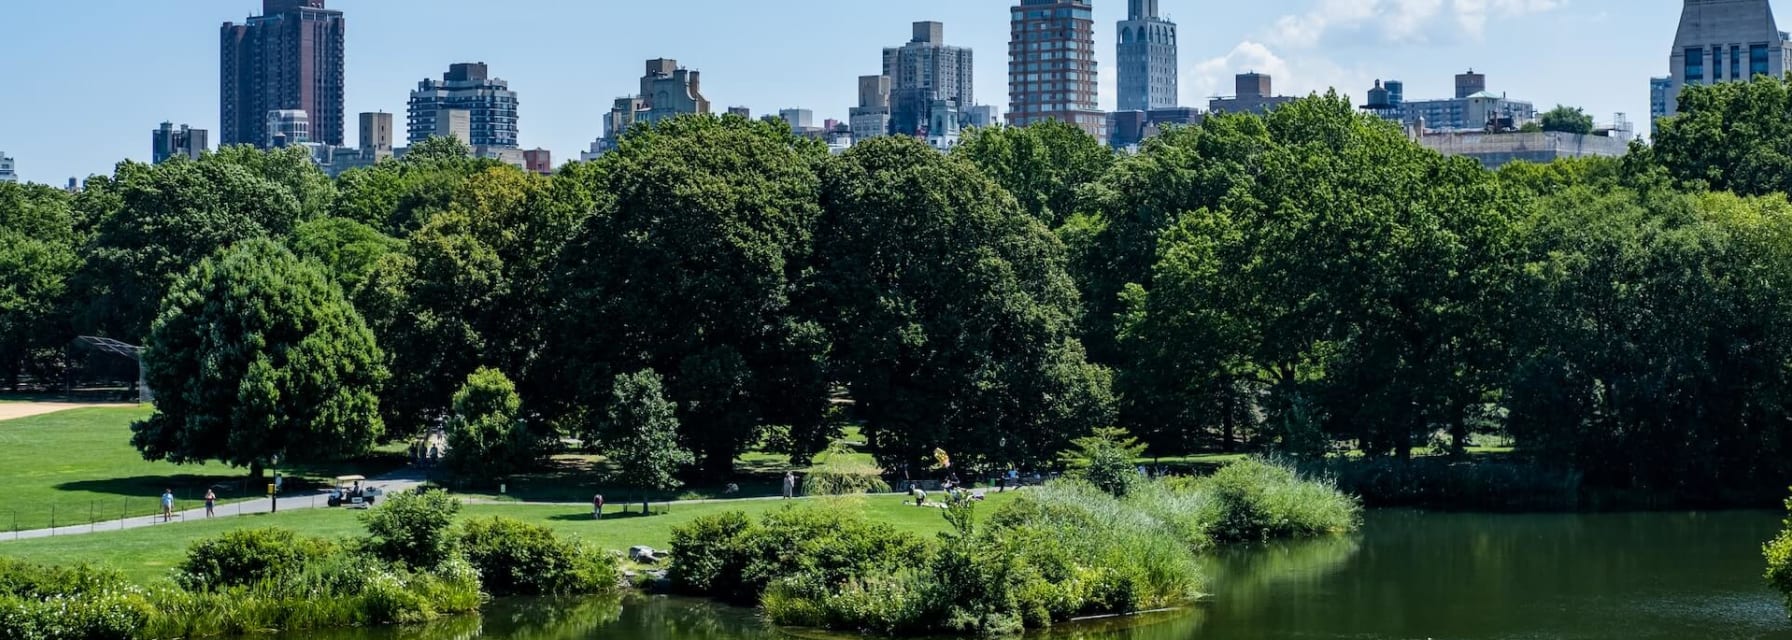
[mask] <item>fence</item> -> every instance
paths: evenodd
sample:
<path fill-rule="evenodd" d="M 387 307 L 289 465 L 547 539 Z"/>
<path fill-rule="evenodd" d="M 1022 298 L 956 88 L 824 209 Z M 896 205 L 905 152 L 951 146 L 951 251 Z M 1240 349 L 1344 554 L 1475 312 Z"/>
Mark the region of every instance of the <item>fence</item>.
<path fill-rule="evenodd" d="M 202 491 L 198 497 L 177 494 L 171 515 L 164 519 L 160 497 L 123 497 L 116 499 L 65 500 L 33 505 L 10 504 L 0 505 L 0 541 L 129 529 L 169 522 L 183 522 L 206 519 Z M 217 500 L 213 513 L 216 517 L 268 513 L 273 505 L 268 497 L 238 497 Z M 308 492 L 301 494 L 280 495 L 279 508 L 313 508 L 327 506 L 327 493 Z"/>

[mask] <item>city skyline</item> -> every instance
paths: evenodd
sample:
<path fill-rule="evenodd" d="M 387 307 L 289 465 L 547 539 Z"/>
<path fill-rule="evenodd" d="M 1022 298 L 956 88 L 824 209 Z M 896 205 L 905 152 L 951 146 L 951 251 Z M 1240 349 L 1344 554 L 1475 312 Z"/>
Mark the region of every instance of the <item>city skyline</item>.
<path fill-rule="evenodd" d="M 844 119 L 857 101 L 858 78 L 877 69 L 883 47 L 915 21 L 943 21 L 951 44 L 987 52 L 976 60 L 976 93 L 1006 112 L 1008 13 L 1015 0 L 920 0 L 899 6 L 795 0 L 780 3 L 777 20 L 736 11 L 706 11 L 706 2 L 670 0 L 650 8 L 521 0 L 497 10 L 472 0 L 329 0 L 348 19 L 346 115 L 372 110 L 401 113 L 418 78 L 435 76 L 455 61 L 485 60 L 530 101 L 518 144 L 525 148 L 545 147 L 568 159 L 603 133 L 603 114 L 615 98 L 634 92 L 641 60 L 666 56 L 704 74 L 704 93 L 718 105 L 744 105 L 761 114 L 792 108 L 812 109 L 817 119 Z M 1449 97 L 1452 75 L 1470 66 L 1501 78 L 1498 88 L 1546 108 L 1560 103 L 1585 107 L 1603 122 L 1619 111 L 1647 123 L 1647 78 L 1664 74 L 1682 2 L 1667 0 L 1619 4 L 1550 0 L 1447 0 L 1431 3 L 1301 1 L 1264 6 L 1213 6 L 1192 0 L 1160 0 L 1162 15 L 1181 24 L 1181 104 L 1199 107 L 1211 96 L 1231 94 L 1232 74 L 1255 70 L 1275 75 L 1278 93 L 1299 95 L 1333 86 L 1357 103 L 1376 78 L 1404 80 L 1409 99 Z M 0 30 L 0 38 L 19 49 L 9 74 L 39 87 L 38 100 L 0 100 L 0 149 L 18 160 L 21 179 L 52 184 L 109 170 L 120 159 L 150 160 L 141 131 L 166 120 L 218 132 L 217 27 L 261 12 L 258 0 L 160 5 L 101 0 L 70 7 L 59 4 L 22 6 Z M 1094 35 L 1100 109 L 1116 107 L 1116 22 L 1125 18 L 1127 0 L 1094 0 Z M 608 29 L 600 39 L 578 26 L 618 21 L 646 23 L 679 14 L 681 29 Z M 1558 63 L 1565 56 L 1578 59 L 1581 71 L 1566 73 Z M 116 74 L 116 68 L 153 68 L 156 74 Z M 69 78 L 105 77 L 119 75 L 107 83 L 69 82 Z"/>

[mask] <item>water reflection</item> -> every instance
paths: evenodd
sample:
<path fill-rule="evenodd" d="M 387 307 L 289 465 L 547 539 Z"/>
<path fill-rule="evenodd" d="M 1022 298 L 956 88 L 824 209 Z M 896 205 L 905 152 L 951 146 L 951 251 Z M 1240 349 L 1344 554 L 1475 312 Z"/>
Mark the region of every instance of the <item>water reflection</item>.
<path fill-rule="evenodd" d="M 1763 512 L 1563 515 L 1494 515 L 1375 512 L 1359 536 L 1231 550 L 1214 556 L 1206 567 L 1212 597 L 1186 611 L 1062 626 L 1037 636 L 1051 640 L 1159 640 L 1408 639 L 1503 640 L 1539 638 L 1585 640 L 1792 640 L 1792 628 L 1778 597 L 1762 585 L 1759 545 L 1777 530 L 1779 515 Z M 634 596 L 623 599 L 536 600 L 499 602 L 480 615 L 415 627 L 288 635 L 282 639 L 363 640 L 570 640 L 590 638 L 633 640 L 841 638 L 805 632 L 789 633 L 769 627 L 752 611 L 678 598 Z"/>

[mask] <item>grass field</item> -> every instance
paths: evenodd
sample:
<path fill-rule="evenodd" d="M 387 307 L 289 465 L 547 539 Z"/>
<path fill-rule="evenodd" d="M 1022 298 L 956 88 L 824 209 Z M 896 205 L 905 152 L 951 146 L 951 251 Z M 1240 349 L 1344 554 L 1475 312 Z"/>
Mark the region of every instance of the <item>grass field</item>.
<path fill-rule="evenodd" d="M 193 541 L 233 529 L 278 526 L 313 535 L 338 537 L 364 534 L 355 511 L 339 509 L 312 509 L 268 515 L 245 516 L 160 525 L 147 528 L 30 540 L 0 542 L 0 555 L 49 564 L 91 563 L 109 565 L 127 573 L 134 580 L 146 582 L 165 577 Z M 642 517 L 636 504 L 630 514 L 621 514 L 613 504 L 602 520 L 593 520 L 588 508 L 515 505 L 472 505 L 463 509 L 463 517 L 500 515 L 541 523 L 616 551 L 638 544 L 663 549 L 669 545 L 672 528 L 704 515 L 736 510 L 756 515 L 794 503 L 805 503 L 816 499 L 793 500 L 748 500 L 676 504 L 670 506 L 655 504 L 656 515 Z M 860 503 L 869 517 L 918 536 L 932 536 L 948 528 L 939 509 L 915 507 L 901 496 L 877 496 L 847 499 Z M 1016 494 L 991 493 L 977 512 L 981 518 Z"/>
<path fill-rule="evenodd" d="M 246 471 L 218 464 L 178 466 L 170 463 L 145 461 L 130 444 L 130 422 L 150 415 L 149 407 L 109 407 L 76 409 L 0 422 L 0 532 L 82 524 L 160 512 L 159 498 L 164 489 L 173 489 L 180 508 L 198 507 L 207 487 L 213 487 L 223 503 L 261 495 L 262 488 L 250 486 Z M 403 462 L 401 456 L 383 454 L 366 461 L 336 466 L 287 470 L 294 477 L 325 476 L 345 466 L 362 473 L 383 471 Z"/>

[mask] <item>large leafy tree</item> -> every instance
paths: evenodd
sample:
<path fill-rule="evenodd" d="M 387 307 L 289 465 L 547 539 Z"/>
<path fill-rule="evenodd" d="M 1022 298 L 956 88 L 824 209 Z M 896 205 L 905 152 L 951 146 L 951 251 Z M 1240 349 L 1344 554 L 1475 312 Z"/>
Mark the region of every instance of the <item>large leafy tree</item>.
<path fill-rule="evenodd" d="M 189 464 L 213 460 L 258 471 L 276 456 L 294 462 L 313 462 L 361 453 L 383 432 L 375 394 L 385 375 L 373 336 L 337 288 L 314 266 L 300 260 L 274 241 L 254 238 L 199 263 L 173 285 L 142 354 L 149 384 L 158 393 L 155 414 L 133 425 L 132 443 L 147 459 Z"/>
<path fill-rule="evenodd" d="M 411 146 L 403 158 L 385 160 L 375 165 L 345 172 L 337 180 L 340 193 L 335 201 L 333 211 L 336 216 L 361 222 L 390 235 L 402 237 L 421 228 L 433 214 L 447 211 L 464 192 L 466 183 L 475 176 L 504 165 L 495 160 L 473 158 L 471 148 L 454 137 L 435 137 Z"/>
<path fill-rule="evenodd" d="M 816 165 L 826 156 L 822 146 L 790 135 L 787 127 L 735 118 L 687 117 L 633 130 L 593 168 L 581 170 L 579 191 L 599 207 L 564 253 L 557 291 L 563 305 L 555 314 L 554 364 L 542 368 L 552 372 L 557 396 L 573 401 L 559 413 L 574 424 L 602 419 L 580 407 L 602 406 L 616 374 L 650 368 L 664 375 L 667 396 L 677 403 L 682 442 L 711 476 L 730 472 L 734 459 L 774 426 L 784 427 L 796 455 L 812 453 L 826 443 L 821 428 L 828 390 L 822 365 L 827 339 L 820 326 L 799 316 L 791 293 L 811 250 L 811 230 L 818 214 Z"/>
<path fill-rule="evenodd" d="M 521 414 L 521 401 L 514 385 L 501 371 L 482 367 L 468 376 L 465 383 L 453 396 L 452 413 L 447 421 L 446 432 L 448 449 L 443 463 L 462 478 L 470 480 L 490 480 L 528 469 L 536 463 L 547 449 L 543 435 Z"/>
<path fill-rule="evenodd" d="M 1653 147 L 1645 150 L 1672 176 L 1683 183 L 1748 195 L 1792 192 L 1792 81 L 1761 76 L 1747 83 L 1723 83 L 1689 87 L 1681 94 L 1678 115 L 1657 122 Z"/>
<path fill-rule="evenodd" d="M 603 424 L 595 434 L 598 446 L 613 468 L 612 479 L 621 485 L 640 490 L 643 502 L 643 513 L 647 513 L 649 492 L 670 490 L 679 487 L 678 472 L 694 462 L 694 456 L 679 444 L 676 404 L 666 398 L 662 378 L 650 369 L 617 376 L 613 384 Z"/>
<path fill-rule="evenodd" d="M 345 218 L 327 217 L 312 220 L 298 226 L 288 243 L 295 253 L 302 257 L 318 261 L 345 293 L 352 296 L 369 277 L 385 256 L 403 250 L 404 243 L 380 232 L 371 226 Z"/>
<path fill-rule="evenodd" d="M 1594 127 L 1594 119 L 1581 108 L 1560 105 L 1540 115 L 1540 126 L 1542 131 L 1549 132 L 1559 132 L 1585 135 L 1591 133 Z"/>
<path fill-rule="evenodd" d="M 65 295 L 68 281 L 78 264 L 76 252 L 78 233 L 70 198 L 66 192 L 44 186 L 0 183 L 0 386 L 15 389 L 23 375 L 31 375 L 41 382 L 53 381 L 62 363 L 61 352 L 71 338 Z"/>
<path fill-rule="evenodd" d="M 87 202 L 97 208 L 97 229 L 81 250 L 83 263 L 74 283 L 83 308 L 79 326 L 84 330 L 135 342 L 147 333 L 163 296 L 178 277 L 213 252 L 251 238 L 287 236 L 302 219 L 301 203 L 290 188 L 257 171 L 267 168 L 286 168 L 281 162 L 240 162 L 262 152 L 234 151 L 227 154 L 209 154 L 196 161 L 181 159 L 153 166 L 130 162 L 120 163 L 114 178 L 95 188 L 100 193 Z"/>
<path fill-rule="evenodd" d="M 861 143 L 827 167 L 823 192 L 825 215 L 817 233 L 816 292 L 828 315 L 839 377 L 847 383 L 875 454 L 889 465 L 925 462 L 940 447 L 960 458 L 1034 463 L 1060 451 L 1070 436 L 1108 422 L 1111 406 L 1108 371 L 1087 363 L 1076 333 L 1077 294 L 1065 268 L 1065 248 L 1042 223 L 1028 215 L 1001 187 L 963 160 L 945 157 L 914 140 L 891 137 Z"/>
<path fill-rule="evenodd" d="M 1055 227 L 1076 212 L 1078 191 L 1084 185 L 1098 180 L 1115 160 L 1114 152 L 1101 141 L 1074 125 L 1056 120 L 1046 120 L 1024 127 L 997 126 L 973 129 L 965 135 L 952 154 L 968 160 L 1009 191 L 1029 213 L 1049 227 Z"/>

